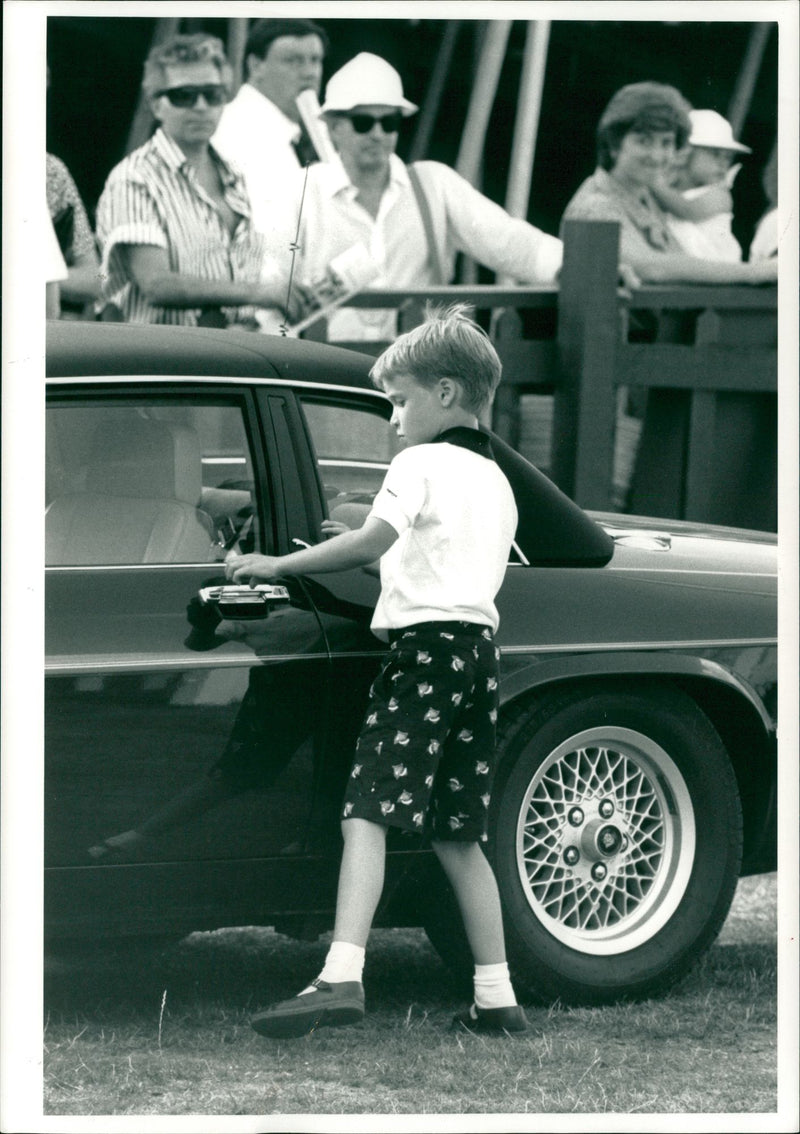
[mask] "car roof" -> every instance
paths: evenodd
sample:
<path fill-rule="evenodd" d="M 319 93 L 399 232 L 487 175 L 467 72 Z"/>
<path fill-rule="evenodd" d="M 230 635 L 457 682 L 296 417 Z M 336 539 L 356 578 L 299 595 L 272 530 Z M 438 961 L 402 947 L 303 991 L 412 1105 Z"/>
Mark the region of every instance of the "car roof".
<path fill-rule="evenodd" d="M 368 372 L 374 359 L 368 355 L 320 343 L 276 335 L 231 330 L 54 320 L 47 323 L 46 372 L 48 377 L 71 378 L 126 375 L 261 378 L 314 382 L 374 390 Z"/>
<path fill-rule="evenodd" d="M 373 357 L 319 343 L 275 335 L 211 329 L 50 320 L 47 330 L 47 376 L 53 378 L 79 378 L 143 375 L 282 380 L 377 391 L 368 378 Z M 536 468 L 491 432 L 494 457 L 512 485 L 520 514 L 516 543 L 530 563 L 544 565 L 601 566 L 613 556 L 613 542 L 604 530 Z"/>

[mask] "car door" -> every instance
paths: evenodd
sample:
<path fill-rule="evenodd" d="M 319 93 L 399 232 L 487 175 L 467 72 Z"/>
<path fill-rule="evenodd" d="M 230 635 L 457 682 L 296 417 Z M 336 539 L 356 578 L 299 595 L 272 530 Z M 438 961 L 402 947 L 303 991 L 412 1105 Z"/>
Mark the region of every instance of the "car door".
<path fill-rule="evenodd" d="M 264 920 L 264 914 L 315 905 L 314 871 L 304 854 L 316 776 L 313 738 L 319 725 L 328 651 L 319 618 L 301 591 L 278 588 L 269 600 L 267 618 L 219 620 L 197 597 L 201 588 L 223 582 L 222 561 L 228 548 L 273 550 L 293 503 L 273 436 L 252 389 L 234 384 L 166 383 L 55 383 L 47 411 L 45 816 L 46 924 L 57 933 L 186 929 Z"/>
<path fill-rule="evenodd" d="M 389 421 L 389 404 L 376 395 L 318 390 L 297 390 L 297 406 L 308 437 L 312 466 L 308 476 L 315 481 L 315 491 L 308 489 L 304 496 L 317 501 L 315 514 L 309 522 L 317 526 L 322 519 L 331 519 L 352 529 L 362 526 L 393 457 L 402 446 Z M 304 581 L 320 617 L 331 661 L 329 686 L 331 722 L 320 759 L 329 784 L 328 792 L 339 801 L 352 763 L 354 748 L 369 693 L 369 686 L 380 665 L 387 646 L 370 632 L 369 625 L 380 588 L 376 564 L 371 571 L 362 569 L 312 576 Z M 413 850 L 419 841 L 389 830 L 388 850 Z M 388 877 L 409 867 L 407 861 L 393 863 L 390 855 Z"/>

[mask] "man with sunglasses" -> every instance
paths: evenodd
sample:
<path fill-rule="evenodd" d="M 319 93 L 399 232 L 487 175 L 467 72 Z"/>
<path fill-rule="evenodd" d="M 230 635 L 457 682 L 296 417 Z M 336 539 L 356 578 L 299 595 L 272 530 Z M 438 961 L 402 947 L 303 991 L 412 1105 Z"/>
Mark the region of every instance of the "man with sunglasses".
<path fill-rule="evenodd" d="M 428 160 L 407 167 L 395 154 L 402 123 L 417 111 L 416 105 L 404 97 L 400 75 L 386 60 L 369 53 L 360 53 L 330 78 L 321 112 L 340 160 L 310 166 L 302 206 L 297 270 L 299 278 L 314 290 L 336 257 L 360 245 L 376 270 L 371 287 L 398 289 L 450 283 L 456 254 L 461 251 L 490 269 L 526 283 L 553 282 L 563 261 L 561 241 L 510 215 L 446 165 Z M 396 312 L 392 309 L 373 310 L 343 307 L 328 316 L 328 340 L 389 342 L 397 335 Z M 294 209 L 284 222 L 288 232 L 295 232 L 303 179 L 296 184 Z"/>
<path fill-rule="evenodd" d="M 253 210 L 253 221 L 258 230 L 269 236 L 273 230 L 275 201 L 302 166 L 318 157 L 302 127 L 296 98 L 307 89 L 320 96 L 323 63 L 328 47 L 328 38 L 323 28 L 309 20 L 300 18 L 273 18 L 254 21 L 247 37 L 244 53 L 246 80 L 224 110 L 212 142 L 221 154 L 239 167 L 244 175 Z"/>
<path fill-rule="evenodd" d="M 234 325 L 256 329 L 258 309 L 281 307 L 287 301 L 284 280 L 277 278 L 263 238 L 252 225 L 250 204 L 241 173 L 222 159 L 210 143 L 230 91 L 232 73 L 219 39 L 204 34 L 178 35 L 154 47 L 146 60 L 142 87 L 158 126 L 153 136 L 111 171 L 97 206 L 97 231 L 102 249 L 103 298 L 128 322 L 223 326 Z M 302 288 L 294 302 L 301 303 Z"/>

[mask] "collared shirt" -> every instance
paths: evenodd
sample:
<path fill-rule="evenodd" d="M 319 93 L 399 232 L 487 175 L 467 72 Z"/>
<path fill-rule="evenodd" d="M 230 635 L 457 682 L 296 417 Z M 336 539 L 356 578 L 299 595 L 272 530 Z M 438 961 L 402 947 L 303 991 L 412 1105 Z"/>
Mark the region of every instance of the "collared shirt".
<path fill-rule="evenodd" d="M 606 170 L 599 168 L 577 190 L 564 211 L 562 222 L 572 219 L 617 221 L 621 224 L 620 247 L 620 260 L 634 263 L 642 257 L 652 258 L 653 253 L 681 254 L 685 251 L 671 230 L 667 212 L 661 208 L 647 188 L 642 186 L 635 190 L 625 187 Z"/>
<path fill-rule="evenodd" d="M 494 600 L 502 584 L 517 524 L 517 510 L 511 486 L 477 433 L 474 444 L 463 435 L 473 431 L 458 429 L 446 431 L 431 443 L 411 446 L 394 457 L 370 513 L 391 525 L 399 537 L 380 560 L 381 592 L 372 622 L 372 630 L 385 640 L 387 631 L 426 621 L 466 621 L 497 628 L 500 619 Z"/>
<path fill-rule="evenodd" d="M 297 268 L 300 280 L 311 285 L 324 276 L 331 259 L 360 243 L 375 263 L 378 272 L 370 286 L 376 288 L 422 287 L 448 282 L 437 278 L 417 200 L 405 164 L 393 154 L 389 166 L 389 182 L 381 200 L 377 217 L 373 217 L 357 200 L 357 193 L 339 160 L 310 166 L 303 201 Z M 480 193 L 451 168 L 435 161 L 416 162 L 415 166 L 429 205 L 438 260 L 450 278 L 457 252 L 463 252 L 489 268 L 523 282 L 553 283 L 562 263 L 562 241 L 509 214 L 498 205 Z M 396 311 L 343 308 L 328 317 L 328 338 L 332 340 L 389 340 L 396 336 Z M 298 210 L 296 205 L 285 224 L 284 242 L 293 239 Z M 295 197 L 300 200 L 303 180 L 298 179 Z"/>
<path fill-rule="evenodd" d="M 224 110 L 211 142 L 221 155 L 238 167 L 244 175 L 255 227 L 267 237 L 273 254 L 272 240 L 275 232 L 275 208 L 283 205 L 283 199 L 290 185 L 294 187 L 301 166 L 293 145 L 300 138 L 300 126 L 292 121 L 268 98 L 246 81 Z M 300 198 L 292 196 L 289 203 L 296 206 Z M 289 249 L 277 249 L 287 255 Z"/>
<path fill-rule="evenodd" d="M 204 190 L 180 147 L 160 129 L 149 140 L 112 169 L 97 206 L 97 233 L 102 250 L 103 297 L 119 307 L 127 322 L 196 325 L 200 309 L 154 306 L 145 299 L 127 272 L 121 248 L 126 245 L 147 245 L 161 247 L 168 252 L 170 270 L 179 274 L 217 280 L 260 280 L 265 261 L 264 239 L 254 231 L 243 176 L 211 149 L 222 180 L 224 200 L 238 218 L 232 235 L 217 205 Z M 242 322 L 254 316 L 253 307 L 223 307 L 229 319 Z"/>
<path fill-rule="evenodd" d="M 95 242 L 87 214 L 76 185 L 65 164 L 55 155 L 46 153 L 47 203 L 56 232 L 59 237 L 63 226 L 64 237 L 59 240 L 66 263 L 70 266 L 95 250 Z"/>

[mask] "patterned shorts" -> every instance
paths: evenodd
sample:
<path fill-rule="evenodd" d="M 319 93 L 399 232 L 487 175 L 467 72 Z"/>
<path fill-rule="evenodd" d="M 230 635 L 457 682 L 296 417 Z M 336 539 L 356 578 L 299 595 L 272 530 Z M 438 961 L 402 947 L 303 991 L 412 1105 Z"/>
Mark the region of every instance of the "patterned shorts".
<path fill-rule="evenodd" d="M 413 832 L 427 831 L 437 840 L 486 841 L 490 787 L 493 774 L 498 703 L 498 652 L 490 627 L 464 622 L 427 622 L 395 632 L 383 668 L 373 684 L 345 796 L 343 818 L 359 818 Z"/>

